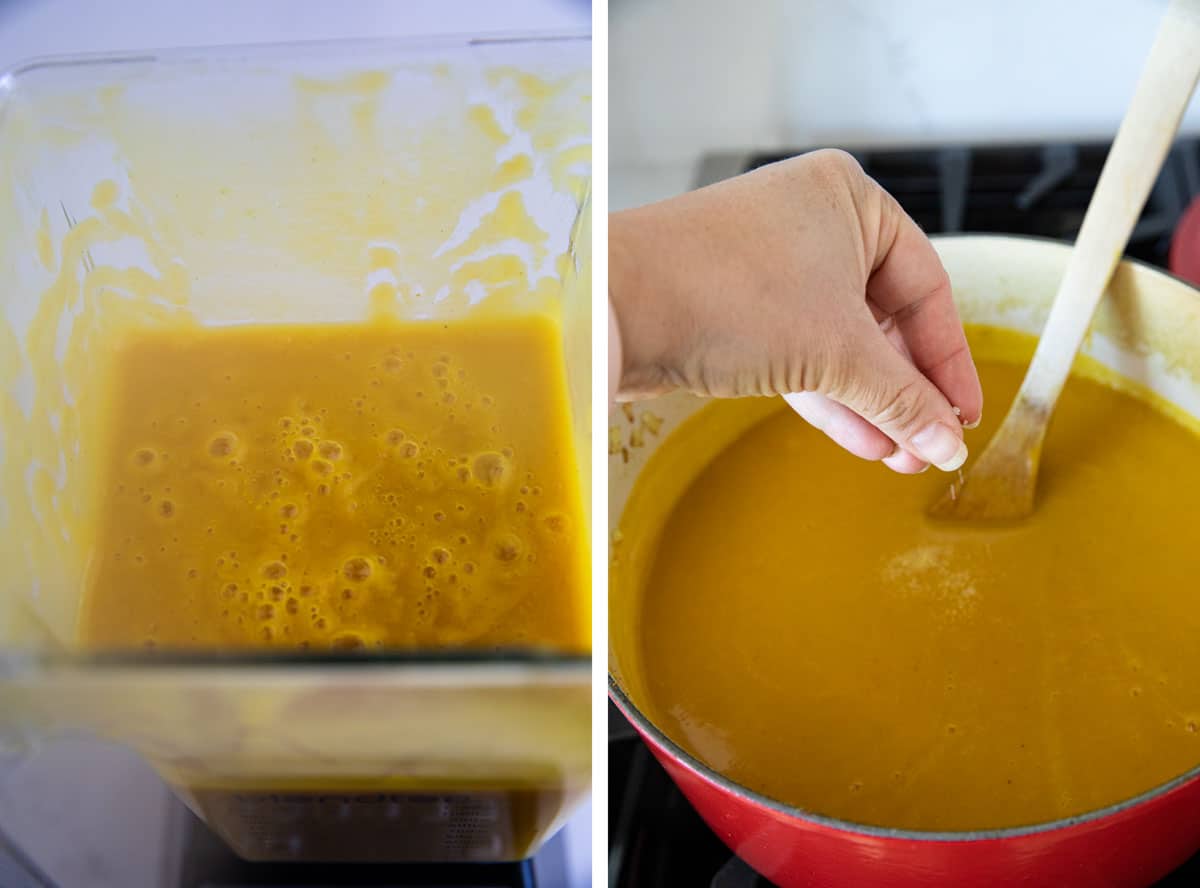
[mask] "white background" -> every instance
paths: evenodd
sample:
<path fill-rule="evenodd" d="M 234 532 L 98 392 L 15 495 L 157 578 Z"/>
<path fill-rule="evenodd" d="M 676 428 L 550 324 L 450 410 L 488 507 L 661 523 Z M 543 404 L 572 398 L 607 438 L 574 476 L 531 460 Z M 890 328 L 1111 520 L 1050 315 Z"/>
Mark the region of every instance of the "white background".
<path fill-rule="evenodd" d="M 789 0 L 610 0 L 610 200 L 613 210 L 671 194 L 691 186 L 695 161 L 704 152 L 840 145 L 1080 137 L 1111 138 L 1129 100 L 1166 0 Z M 1200 102 L 1193 101 L 1184 129 L 1200 132 Z"/>
<path fill-rule="evenodd" d="M 137 0 L 0 0 L 0 71 L 29 58 L 42 55 L 228 44 L 508 31 L 587 30 L 592 22 L 587 0 L 324 0 L 201 0 L 197 2 Z M 0 761 L 0 821 L 63 888 L 158 888 L 155 877 L 163 802 L 155 778 L 143 764 L 118 749 L 73 742 L 9 771 Z M 572 887 L 591 884 L 591 806 L 586 806 L 566 827 Z"/>

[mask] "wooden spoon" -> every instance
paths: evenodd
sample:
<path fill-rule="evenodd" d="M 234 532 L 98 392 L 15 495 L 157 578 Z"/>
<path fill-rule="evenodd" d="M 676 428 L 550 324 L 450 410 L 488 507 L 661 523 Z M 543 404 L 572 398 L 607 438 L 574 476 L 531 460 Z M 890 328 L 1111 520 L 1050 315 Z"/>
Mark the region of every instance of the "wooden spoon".
<path fill-rule="evenodd" d="M 1009 521 L 1026 517 L 1033 512 L 1038 467 L 1047 424 L 1102 294 L 1118 262 L 1158 174 L 1200 74 L 1200 0 L 1173 0 L 1167 9 L 1131 103 L 1110 150 L 1035 353 L 1013 405 L 995 435 L 963 479 L 951 487 L 929 510 L 933 517 L 962 520 Z"/>

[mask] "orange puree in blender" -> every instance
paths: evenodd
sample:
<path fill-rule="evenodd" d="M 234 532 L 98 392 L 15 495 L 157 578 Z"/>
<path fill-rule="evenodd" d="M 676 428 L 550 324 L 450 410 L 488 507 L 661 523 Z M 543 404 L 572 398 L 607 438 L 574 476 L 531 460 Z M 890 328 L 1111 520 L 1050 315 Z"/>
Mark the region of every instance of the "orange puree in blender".
<path fill-rule="evenodd" d="M 170 648 L 540 646 L 579 652 L 588 648 L 585 539 L 558 327 L 545 317 L 469 321 L 174 328 L 140 333 L 116 354 L 104 488 L 104 527 L 95 550 L 81 620 L 81 641 L 93 650 L 147 646 Z"/>

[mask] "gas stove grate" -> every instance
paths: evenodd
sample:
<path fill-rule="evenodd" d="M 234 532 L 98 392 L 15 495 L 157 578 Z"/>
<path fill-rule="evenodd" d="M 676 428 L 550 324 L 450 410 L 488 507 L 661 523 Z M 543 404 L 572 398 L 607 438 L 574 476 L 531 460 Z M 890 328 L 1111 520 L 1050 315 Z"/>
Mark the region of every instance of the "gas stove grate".
<path fill-rule="evenodd" d="M 927 233 L 1018 233 L 1074 241 L 1109 149 L 1106 143 L 1052 143 L 1035 145 L 983 146 L 956 146 L 928 149 L 850 149 L 868 174 L 888 190 Z M 1126 254 L 1165 268 L 1171 234 L 1191 199 L 1200 194 L 1200 139 L 1183 139 L 1174 144 L 1132 237 Z M 743 166 L 746 171 L 800 153 L 796 152 L 755 155 Z"/>

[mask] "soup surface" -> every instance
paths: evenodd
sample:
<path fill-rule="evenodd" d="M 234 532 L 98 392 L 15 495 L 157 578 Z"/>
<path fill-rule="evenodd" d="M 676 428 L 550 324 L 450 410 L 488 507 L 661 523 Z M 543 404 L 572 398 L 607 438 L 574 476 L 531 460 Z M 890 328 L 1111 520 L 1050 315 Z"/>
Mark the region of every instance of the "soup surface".
<path fill-rule="evenodd" d="M 138 335 L 116 355 L 104 515 L 82 615 L 82 640 L 92 647 L 404 647 L 540 645 L 577 652 L 589 647 L 586 549 L 558 327 L 548 319 L 529 317 L 504 320 L 172 329 Z"/>
<path fill-rule="evenodd" d="M 936 471 L 905 478 L 847 455 L 786 409 L 764 411 L 763 401 L 713 403 L 672 435 L 644 471 L 622 519 L 622 540 L 614 566 L 614 602 L 629 601 L 628 642 L 617 618 L 613 646 L 633 699 L 670 737 L 708 765 L 763 794 L 814 812 L 860 823 L 925 830 L 996 828 L 1041 822 L 1125 800 L 1200 764 L 1200 554 L 1195 535 L 1195 503 L 1200 500 L 1200 438 L 1147 403 L 1094 380 L 1075 377 L 1066 386 L 1045 445 L 1037 513 L 1020 526 L 980 528 L 932 523 L 922 512 L 951 479 Z M 1025 337 L 985 330 L 971 333 L 987 402 L 983 426 L 967 440 L 978 453 L 1015 394 L 1033 344 Z M 677 471 L 733 427 L 733 440 L 666 506 L 656 500 Z"/>

